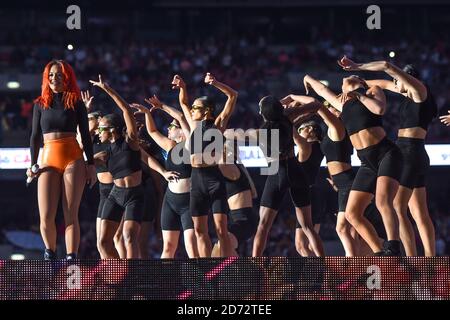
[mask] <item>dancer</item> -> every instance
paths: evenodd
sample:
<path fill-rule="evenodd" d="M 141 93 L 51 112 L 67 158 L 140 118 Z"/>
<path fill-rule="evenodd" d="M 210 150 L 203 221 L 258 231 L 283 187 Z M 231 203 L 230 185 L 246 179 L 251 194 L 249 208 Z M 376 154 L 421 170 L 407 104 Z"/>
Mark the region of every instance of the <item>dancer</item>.
<path fill-rule="evenodd" d="M 414 230 L 407 213 L 408 203 L 410 204 L 411 213 L 417 225 L 426 256 L 435 256 L 435 230 L 428 209 L 425 182 L 430 163 L 424 144 L 429 124 L 437 115 L 437 106 L 430 90 L 420 79 L 419 74 L 412 65 L 407 65 L 403 70 L 386 61 L 378 61 L 366 63 L 356 63 L 344 56 L 339 62 L 344 70 L 369 71 L 383 71 L 393 78 L 393 81 L 385 80 L 370 80 L 366 82 L 370 86 L 378 86 L 382 88 L 403 95 L 403 100 L 400 106 L 400 125 L 398 133 L 397 145 L 403 155 L 404 161 L 399 182 L 400 186 L 394 201 L 394 205 L 400 222 L 400 236 L 407 256 L 417 256 L 417 251 Z"/>
<path fill-rule="evenodd" d="M 191 108 L 188 101 L 186 86 L 181 77 L 175 75 L 172 83 L 173 87 L 180 89 L 179 96 L 180 104 L 191 131 L 189 142 L 190 157 L 192 169 L 191 178 L 190 208 L 193 219 L 200 257 L 211 257 L 212 245 L 208 232 L 208 213 L 211 208 L 212 210 L 216 232 L 221 244 L 220 251 L 220 256 L 228 256 L 232 255 L 231 245 L 228 233 L 227 204 L 226 191 L 224 178 L 218 167 L 218 161 L 223 155 L 223 146 L 224 140 L 223 133 L 227 126 L 232 113 L 235 107 L 238 93 L 227 85 L 216 80 L 211 74 L 207 72 L 204 82 L 218 89 L 228 97 L 224 108 L 218 116 L 214 118 L 215 102 L 209 97 L 205 96 L 195 99 Z M 207 143 L 213 139 L 214 143 Z M 210 151 L 211 145 L 215 148 Z"/>
<path fill-rule="evenodd" d="M 80 241 L 80 230 L 78 218 L 79 207 L 86 182 L 92 187 L 96 181 L 92 144 L 90 136 L 86 109 L 81 100 L 81 95 L 73 69 L 67 62 L 60 60 L 53 60 L 46 65 L 43 74 L 41 95 L 36 99 L 33 112 L 32 131 L 30 139 L 31 166 L 38 170 L 27 169 L 27 177 L 38 177 L 38 201 L 40 217 L 40 230 L 45 245 L 44 260 L 51 260 L 56 259 L 57 234 L 55 220 L 57 210 L 60 197 L 64 214 L 65 229 L 66 259 L 76 259 Z M 78 126 L 87 160 L 87 166 L 83 158 L 83 151 L 75 138 Z M 38 156 L 42 137 L 44 146 L 40 168 L 37 167 Z"/>
<path fill-rule="evenodd" d="M 351 76 L 343 79 L 342 88 L 342 94 L 338 96 L 322 83 L 308 75 L 303 78 L 307 94 L 310 86 L 318 94 L 328 101 L 332 106 L 341 111 L 341 118 L 348 133 L 352 144 L 355 148 L 362 163 L 353 182 L 346 208 L 345 217 L 352 225 L 368 244 L 376 255 L 400 255 L 400 248 L 398 219 L 393 205 L 393 201 L 398 189 L 399 175 L 403 161 L 400 151 L 396 145 L 386 138 L 386 133 L 382 126 L 382 116 L 385 112 L 386 104 L 385 96 L 381 88 L 374 86 L 369 89 L 365 81 L 358 76 Z M 382 216 L 388 239 L 384 249 L 379 241 L 376 231 L 369 221 L 362 215 L 375 194 L 376 205 Z"/>

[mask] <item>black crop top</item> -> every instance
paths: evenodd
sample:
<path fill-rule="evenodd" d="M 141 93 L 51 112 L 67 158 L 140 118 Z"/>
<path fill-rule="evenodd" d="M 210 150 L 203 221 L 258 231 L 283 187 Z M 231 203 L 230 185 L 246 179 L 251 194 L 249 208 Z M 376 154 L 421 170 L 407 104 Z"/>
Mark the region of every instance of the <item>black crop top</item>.
<path fill-rule="evenodd" d="M 316 141 L 311 143 L 312 150 L 310 156 L 306 161 L 302 162 L 300 162 L 300 166 L 302 167 L 307 178 L 309 186 L 314 184 L 319 171 L 320 165 L 324 156 L 321 150 L 320 143 Z"/>
<path fill-rule="evenodd" d="M 132 150 L 126 141 L 124 137 L 122 137 L 110 144 L 107 151 L 108 155 L 107 164 L 108 171 L 113 175 L 113 179 L 123 178 L 133 173 L 141 170 L 141 155 L 140 150 Z"/>
<path fill-rule="evenodd" d="M 54 94 L 51 106 L 47 109 L 42 108 L 39 104 L 35 104 L 33 108 L 32 133 L 31 134 L 30 141 L 31 163 L 33 164 L 37 163 L 38 156 L 43 134 L 54 132 L 70 132 L 77 133 L 77 126 L 79 126 L 84 152 L 85 152 L 88 164 L 93 164 L 93 150 L 92 143 L 89 131 L 87 112 L 85 107 L 81 100 L 77 102 L 74 109 L 65 109 L 62 99 L 62 93 Z"/>
<path fill-rule="evenodd" d="M 426 100 L 420 103 L 416 103 L 411 98 L 405 97 L 400 106 L 400 129 L 409 128 L 420 127 L 425 130 L 427 130 L 429 125 L 438 112 L 436 103 L 432 94 L 427 86 L 427 96 Z"/>
<path fill-rule="evenodd" d="M 195 128 L 191 135 L 190 140 L 190 151 L 191 155 L 204 153 L 206 147 L 211 144 L 215 142 L 216 137 L 214 133 L 220 132 L 221 145 L 221 149 L 217 149 L 214 151 L 219 153 L 223 152 L 223 145 L 225 142 L 225 138 L 221 132 L 217 128 L 214 123 L 214 119 L 210 119 L 206 120 L 202 120 L 200 124 Z M 210 129 L 214 129 L 218 131 L 206 131 Z M 212 133 L 211 138 L 207 133 Z M 201 144 L 198 144 L 200 141 L 201 138 Z"/>
<path fill-rule="evenodd" d="M 294 149 L 295 143 L 293 139 L 292 124 L 286 117 L 281 120 L 272 122 L 267 120 L 260 128 L 266 130 L 267 134 L 266 133 L 267 141 L 259 140 L 259 145 L 263 151 L 263 152 L 267 151 L 266 157 L 275 157 L 286 158 Z M 279 137 L 278 141 L 272 141 L 272 130 L 278 130 Z M 278 143 L 278 154 L 273 154 L 273 145 L 275 142 Z"/>
<path fill-rule="evenodd" d="M 338 161 L 340 162 L 347 163 L 351 164 L 351 156 L 353 152 L 353 147 L 351 142 L 347 133 L 345 133 L 344 139 L 340 141 L 334 141 L 329 138 L 328 134 L 325 134 L 320 144 L 321 150 L 323 154 L 324 154 L 326 158 L 326 162 Z"/>
<path fill-rule="evenodd" d="M 101 152 L 106 151 L 109 147 L 109 143 L 101 143 L 98 135 L 95 135 L 93 139 L 93 153 L 94 155 Z M 108 168 L 107 168 L 106 164 L 96 164 L 96 173 L 99 173 L 108 172 Z"/>
<path fill-rule="evenodd" d="M 190 163 L 186 164 L 185 161 L 190 161 L 189 158 L 185 159 L 185 154 L 187 151 L 185 147 L 185 142 L 180 142 L 175 146 L 168 152 L 166 161 L 165 162 L 165 166 L 166 170 L 171 171 L 175 171 L 179 173 L 179 178 L 181 179 L 190 178 L 191 174 L 192 167 L 191 167 Z M 180 159 L 176 159 L 175 164 L 172 157 L 180 157 Z M 172 152 L 175 151 L 175 154 Z"/>
<path fill-rule="evenodd" d="M 251 190 L 251 187 L 249 182 L 247 176 L 243 170 L 243 165 L 241 164 L 235 163 L 235 164 L 238 168 L 240 172 L 240 177 L 236 180 L 231 180 L 224 176 L 227 196 L 229 198 L 234 195 L 244 191 Z"/>
<path fill-rule="evenodd" d="M 353 99 L 346 101 L 342 109 L 341 118 L 347 131 L 350 136 L 358 132 L 368 128 L 375 127 L 382 127 L 382 116 L 372 113 L 369 109 L 364 106 L 364 104 L 357 99 Z M 363 88 L 354 90 L 364 95 L 366 90 Z"/>

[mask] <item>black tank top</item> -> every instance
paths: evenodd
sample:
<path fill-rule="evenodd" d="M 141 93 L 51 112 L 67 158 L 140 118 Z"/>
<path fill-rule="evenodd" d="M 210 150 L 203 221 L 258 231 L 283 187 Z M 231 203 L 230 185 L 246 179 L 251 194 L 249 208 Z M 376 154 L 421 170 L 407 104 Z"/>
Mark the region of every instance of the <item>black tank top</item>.
<path fill-rule="evenodd" d="M 283 118 L 282 120 L 274 122 L 266 121 L 260 128 L 267 130 L 267 141 L 260 140 L 259 144 L 263 151 L 267 151 L 266 157 L 275 157 L 286 158 L 294 149 L 295 144 L 293 139 L 292 126 L 291 122 L 287 118 Z M 279 136 L 279 141 L 272 141 L 271 137 L 272 137 L 271 130 L 278 130 Z M 274 143 L 278 143 L 279 149 L 278 155 L 273 154 L 274 149 L 273 146 Z"/>
<path fill-rule="evenodd" d="M 224 176 L 227 196 L 227 198 L 229 198 L 234 195 L 247 190 L 251 190 L 251 187 L 249 182 L 247 176 L 243 170 L 243 166 L 244 165 L 235 163 L 235 164 L 238 168 L 240 172 L 240 177 L 236 180 L 231 180 Z"/>
<path fill-rule="evenodd" d="M 405 97 L 400 106 L 400 129 L 419 127 L 424 128 L 422 129 L 427 130 L 429 125 L 438 112 L 436 103 L 432 94 L 427 86 L 427 96 L 426 100 L 420 103 L 416 103 L 411 98 Z"/>
<path fill-rule="evenodd" d="M 382 127 L 382 116 L 374 114 L 367 108 L 357 99 L 347 100 L 342 109 L 341 118 L 347 131 L 350 136 L 358 132 L 368 128 L 375 127 Z M 364 95 L 366 90 L 364 88 L 360 88 L 355 91 L 360 93 Z"/>
<path fill-rule="evenodd" d="M 326 158 L 326 162 L 338 161 L 340 162 L 347 163 L 351 164 L 351 155 L 353 152 L 353 147 L 351 142 L 347 133 L 345 133 L 344 139 L 340 141 L 334 141 L 329 138 L 328 134 L 325 134 L 320 144 L 321 150 Z"/>
<path fill-rule="evenodd" d="M 221 144 L 220 142 L 221 149 L 216 149 L 215 151 L 220 153 L 223 152 L 223 146 L 225 139 L 222 133 L 217 128 L 214 123 L 214 119 L 210 119 L 206 120 L 202 120 L 200 124 L 195 128 L 191 135 L 190 140 L 190 151 L 191 155 L 204 153 L 206 147 L 211 144 L 215 142 L 216 137 L 215 134 L 220 133 Z M 210 129 L 215 129 L 215 131 L 207 131 Z M 201 144 L 199 145 L 200 140 L 197 139 L 201 139 Z M 213 133 L 213 135 L 209 136 L 210 133 Z"/>
<path fill-rule="evenodd" d="M 181 179 L 190 178 L 192 168 L 189 162 L 188 164 L 184 163 L 189 160 L 189 158 L 185 159 L 185 154 L 187 151 L 185 147 L 185 141 L 179 143 L 175 146 L 168 152 L 166 161 L 165 162 L 165 166 L 166 170 L 171 171 L 175 171 L 180 174 L 179 178 Z M 177 159 L 175 164 L 172 157 L 181 157 L 181 159 Z M 177 152 L 174 155 L 173 151 Z M 180 164 L 178 163 L 182 160 Z"/>
<path fill-rule="evenodd" d="M 300 162 L 300 166 L 301 166 L 307 178 L 308 183 L 309 185 L 313 185 L 314 184 L 317 177 L 319 171 L 320 165 L 324 156 L 321 150 L 320 143 L 316 141 L 311 144 L 312 149 L 310 157 L 305 161 L 304 162 Z"/>
<path fill-rule="evenodd" d="M 106 153 L 108 149 L 110 144 L 108 143 L 101 143 L 101 142 L 98 135 L 95 135 L 93 139 L 93 149 L 94 155 L 101 152 L 106 151 Z M 97 164 L 95 165 L 96 169 L 96 173 L 99 173 L 108 172 L 108 169 L 106 164 Z"/>
<path fill-rule="evenodd" d="M 108 149 L 108 157 L 107 166 L 108 170 L 112 175 L 114 179 L 123 178 L 133 173 L 141 170 L 141 157 L 140 150 L 132 150 L 123 136 L 113 143 L 111 143 Z"/>

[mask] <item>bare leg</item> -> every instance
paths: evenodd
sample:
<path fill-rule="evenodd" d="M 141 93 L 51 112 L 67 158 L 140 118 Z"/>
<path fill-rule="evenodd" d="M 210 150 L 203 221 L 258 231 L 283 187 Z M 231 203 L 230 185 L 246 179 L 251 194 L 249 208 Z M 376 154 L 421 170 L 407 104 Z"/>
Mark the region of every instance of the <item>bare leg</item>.
<path fill-rule="evenodd" d="M 296 213 L 298 222 L 302 227 L 302 232 L 304 232 L 308 239 L 308 240 L 312 247 L 313 251 L 316 256 L 324 256 L 323 244 L 319 236 L 315 231 L 314 226 L 312 222 L 311 211 L 311 206 L 308 206 L 300 208 L 295 208 Z"/>
<path fill-rule="evenodd" d="M 295 246 L 297 251 L 302 257 L 306 257 L 315 256 L 314 252 L 309 248 L 309 243 L 308 239 L 306 235 L 303 231 L 302 228 L 296 228 L 295 231 Z"/>
<path fill-rule="evenodd" d="M 150 234 L 152 227 L 152 222 L 144 221 L 141 224 L 141 226 L 139 236 L 139 240 L 140 258 L 143 259 L 149 259 L 149 242 Z"/>
<path fill-rule="evenodd" d="M 119 255 L 120 259 L 126 259 L 127 254 L 126 253 L 126 249 L 123 236 L 123 228 L 124 222 L 123 217 L 114 235 L 113 242 L 114 240 L 114 246 Z"/>
<path fill-rule="evenodd" d="M 38 202 L 40 217 L 40 231 L 46 248 L 55 252 L 57 243 L 57 233 L 55 220 L 58 206 L 59 199 L 61 192 L 61 174 L 54 170 L 46 168 L 44 168 L 38 179 Z"/>
<path fill-rule="evenodd" d="M 80 203 L 86 183 L 86 167 L 83 159 L 79 159 L 67 167 L 63 175 L 62 196 L 62 203 L 64 214 L 65 226 L 66 226 L 65 230 L 66 250 L 68 254 L 78 253 L 80 238 L 80 229 L 78 217 Z"/>
<path fill-rule="evenodd" d="M 161 259 L 172 258 L 174 258 L 178 245 L 180 233 L 180 231 L 172 231 L 164 230 L 162 231 L 163 237 L 163 251 L 161 257 Z"/>
<path fill-rule="evenodd" d="M 387 240 L 398 240 L 400 239 L 398 218 L 394 208 L 393 203 L 399 185 L 397 181 L 389 177 L 385 176 L 381 176 L 377 178 L 375 202 L 376 202 L 376 206 L 380 213 L 382 217 L 383 223 L 385 227 L 387 236 Z"/>
<path fill-rule="evenodd" d="M 126 259 L 139 259 L 140 255 L 139 248 L 139 241 L 140 223 L 135 221 L 129 220 L 125 220 L 123 230 L 123 235 L 126 252 Z"/>
<path fill-rule="evenodd" d="M 410 210 L 413 218 L 416 222 L 420 237 L 424 246 L 425 256 L 436 256 L 435 241 L 435 230 L 428 210 L 427 201 L 427 197 L 426 188 L 424 187 L 422 188 L 415 188 L 410 199 L 409 204 Z"/>
<path fill-rule="evenodd" d="M 373 197 L 371 193 L 353 190 L 351 190 L 347 204 L 345 213 L 345 217 L 349 223 L 353 226 L 360 236 L 365 240 L 372 250 L 374 252 L 379 252 L 383 249 L 378 240 L 378 236 L 373 226 L 364 216 L 364 211 L 371 201 Z"/>
<path fill-rule="evenodd" d="M 220 213 L 214 213 L 213 216 L 216 231 L 220 244 L 220 252 L 222 257 L 228 257 L 233 255 L 233 251 L 231 245 L 228 229 L 228 217 L 226 214 Z"/>
<path fill-rule="evenodd" d="M 354 238 L 352 237 L 351 230 L 355 230 L 345 218 L 345 212 L 339 212 L 337 218 L 336 227 L 336 231 L 340 239 L 345 251 L 345 255 L 348 257 L 357 256 L 357 244 Z"/>
<path fill-rule="evenodd" d="M 102 219 L 101 223 L 100 248 L 103 259 L 118 259 L 119 255 L 117 251 L 114 246 L 114 242 L 113 239 L 116 232 L 119 227 L 120 223 L 114 221 Z"/>
<path fill-rule="evenodd" d="M 264 251 L 270 230 L 277 214 L 277 210 L 272 209 L 267 207 L 261 206 L 260 209 L 260 220 L 258 226 L 257 231 L 254 238 L 252 254 L 253 257 L 262 256 Z"/>
<path fill-rule="evenodd" d="M 208 214 L 203 216 L 198 216 L 192 217 L 194 225 L 194 228 L 197 240 L 198 249 L 200 257 L 210 257 L 212 249 L 212 244 L 208 232 Z"/>
<path fill-rule="evenodd" d="M 185 248 L 189 258 L 198 258 L 199 256 L 198 248 L 197 244 L 197 240 L 194 229 L 188 229 L 183 232 L 184 238 Z"/>
<path fill-rule="evenodd" d="M 406 256 L 417 256 L 417 250 L 414 231 L 413 226 L 408 216 L 407 212 L 409 199 L 410 199 L 412 194 L 412 190 L 403 186 L 399 186 L 399 188 L 394 200 L 394 206 L 399 222 L 400 237 L 405 250 Z"/>
<path fill-rule="evenodd" d="M 97 218 L 96 221 L 96 233 L 97 249 L 100 255 L 100 258 L 103 259 L 100 248 L 100 243 L 101 225 L 101 218 Z"/>

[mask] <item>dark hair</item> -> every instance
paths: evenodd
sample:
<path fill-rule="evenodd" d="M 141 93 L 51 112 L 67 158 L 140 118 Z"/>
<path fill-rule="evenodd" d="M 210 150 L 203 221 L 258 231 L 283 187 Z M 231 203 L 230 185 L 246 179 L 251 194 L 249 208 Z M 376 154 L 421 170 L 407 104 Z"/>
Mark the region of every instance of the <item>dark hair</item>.
<path fill-rule="evenodd" d="M 282 120 L 284 116 L 283 113 L 284 108 L 279 100 L 273 96 L 266 96 L 261 99 L 259 106 L 262 114 L 266 121 L 278 121 Z"/>
<path fill-rule="evenodd" d="M 323 132 L 322 128 L 319 123 L 314 120 L 311 120 L 301 123 L 298 129 L 303 128 L 309 126 L 311 126 L 315 134 L 319 141 L 322 141 L 323 137 Z"/>
<path fill-rule="evenodd" d="M 211 97 L 207 96 L 202 96 L 196 99 L 197 100 L 201 101 L 204 107 L 209 109 L 211 113 L 212 114 L 213 114 L 215 110 L 216 104 L 215 100 Z"/>
<path fill-rule="evenodd" d="M 103 119 L 107 121 L 110 126 L 114 128 L 120 133 L 122 133 L 125 129 L 125 123 L 123 118 L 119 115 L 115 113 L 111 113 L 104 116 Z"/>
<path fill-rule="evenodd" d="M 415 66 L 411 64 L 407 64 L 403 69 L 403 71 L 407 73 L 415 78 L 420 80 L 420 76 L 419 72 L 415 67 Z"/>

